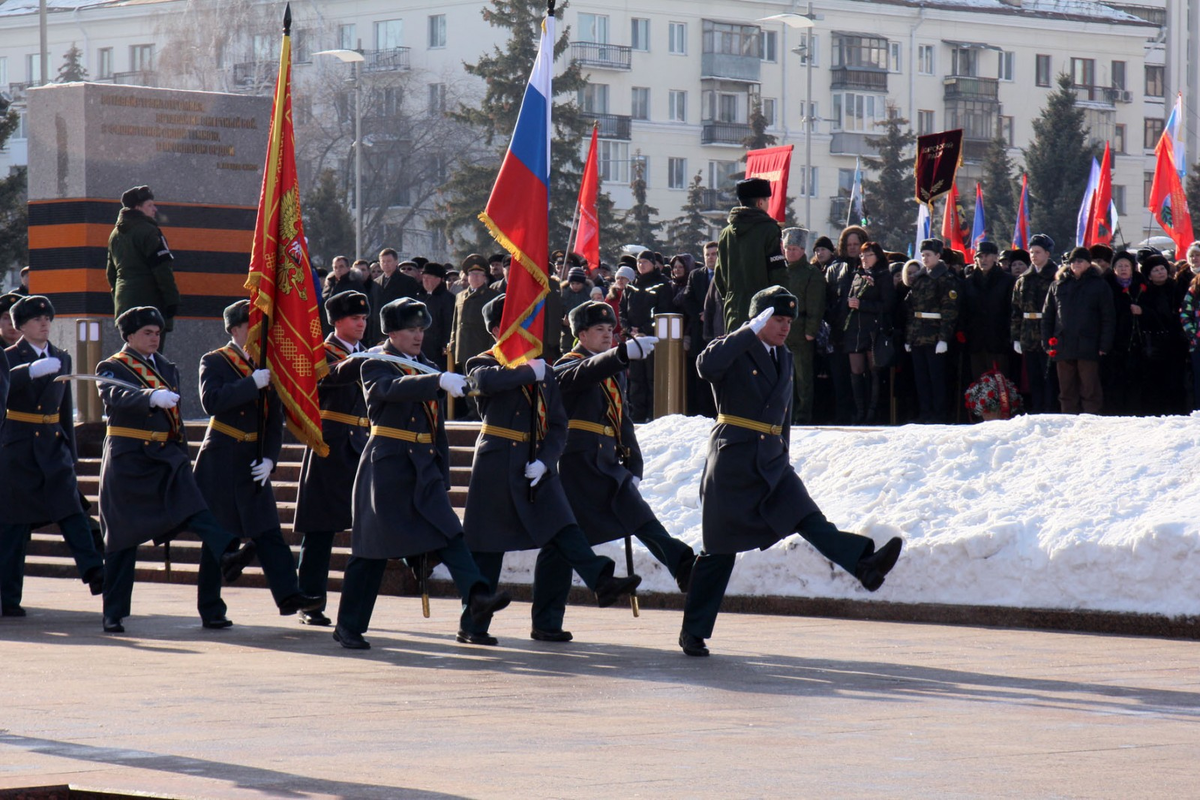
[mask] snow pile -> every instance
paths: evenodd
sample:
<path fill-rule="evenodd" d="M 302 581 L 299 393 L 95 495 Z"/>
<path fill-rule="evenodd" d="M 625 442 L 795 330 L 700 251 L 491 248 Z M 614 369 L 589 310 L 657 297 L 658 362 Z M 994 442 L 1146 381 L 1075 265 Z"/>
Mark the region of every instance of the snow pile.
<path fill-rule="evenodd" d="M 872 594 L 794 535 L 768 550 L 742 553 L 728 590 L 730 594 L 841 598 L 1188 615 L 1200 615 L 1200 417 L 1122 418 L 1045 415 L 969 426 L 908 426 L 884 429 L 796 429 L 791 437 L 792 462 L 825 515 L 843 529 L 871 536 L 878 545 L 899 534 L 906 542 L 903 556 L 882 590 Z M 669 531 L 699 549 L 702 537 L 698 490 L 711 420 L 674 416 L 638 428 L 647 465 L 641 491 Z M 677 591 L 668 573 L 639 545 L 634 563 L 648 591 Z M 506 580 L 530 581 L 534 553 L 511 554 L 506 560 Z M 616 559 L 623 574 L 624 547 L 619 541 L 596 549 Z"/>

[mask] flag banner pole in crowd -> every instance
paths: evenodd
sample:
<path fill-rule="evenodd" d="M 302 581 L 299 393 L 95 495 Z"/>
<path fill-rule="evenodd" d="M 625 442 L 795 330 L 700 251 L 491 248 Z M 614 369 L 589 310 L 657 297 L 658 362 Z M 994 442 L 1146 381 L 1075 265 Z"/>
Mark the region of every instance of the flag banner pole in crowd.
<path fill-rule="evenodd" d="M 863 202 L 862 177 L 860 158 L 856 156 L 856 163 L 847 219 L 847 226 L 853 224 L 865 226 L 869 223 L 865 214 Z"/>
<path fill-rule="evenodd" d="M 493 352 L 504 366 L 517 366 L 542 355 L 545 299 L 549 292 L 548 263 L 550 157 L 553 61 L 554 57 L 554 4 L 552 0 L 542 24 L 539 47 L 511 140 L 485 209 L 479 216 L 493 237 L 512 257 L 499 337 Z"/>
<path fill-rule="evenodd" d="M 962 212 L 959 202 L 956 184 L 953 180 L 946 198 L 941 234 L 946 246 L 965 255 L 967 249 L 964 239 L 962 223 Z"/>
<path fill-rule="evenodd" d="M 1113 206 L 1110 145 L 1106 140 L 1105 148 L 1099 170 L 1099 177 L 1089 218 L 1088 232 L 1085 241 L 1085 247 L 1097 244 L 1110 245 L 1113 238 L 1113 226 L 1109 220 L 1109 210 Z"/>
<path fill-rule="evenodd" d="M 579 253 L 585 258 L 589 267 L 594 268 L 600 264 L 600 249 L 597 204 L 599 182 L 598 169 L 598 123 L 594 123 L 589 150 L 584 169 L 577 206 L 578 224 L 576 230 L 574 246 L 569 252 Z"/>
<path fill-rule="evenodd" d="M 985 212 L 983 192 L 981 183 L 977 181 L 973 224 L 970 245 L 966 253 L 966 263 L 972 263 L 980 243 L 986 240 L 988 236 Z"/>
<path fill-rule="evenodd" d="M 771 196 L 768 207 L 768 214 L 778 222 L 783 223 L 786 216 L 787 191 L 790 171 L 790 163 L 793 150 L 793 145 L 787 145 L 747 151 L 745 178 L 763 178 L 771 183 Z"/>
<path fill-rule="evenodd" d="M 1011 244 L 1013 249 L 1028 249 L 1030 236 L 1030 225 L 1028 207 L 1028 173 L 1022 173 L 1021 184 L 1021 191 Z"/>
<path fill-rule="evenodd" d="M 271 371 L 271 382 L 283 405 L 287 426 L 299 441 L 323 457 L 330 451 L 323 439 L 317 383 L 328 371 L 319 312 L 318 290 L 308 254 L 301 213 L 292 118 L 291 85 L 290 3 L 285 10 L 283 36 L 266 160 L 246 288 L 250 290 L 250 328 L 247 350 L 258 365 Z"/>
<path fill-rule="evenodd" d="M 931 213 L 929 205 L 922 203 L 918 203 L 918 210 L 915 237 L 913 245 L 910 249 L 909 256 L 912 257 L 913 253 L 919 253 L 921 243 L 926 240 L 932 238 L 931 219 Z"/>
<path fill-rule="evenodd" d="M 916 155 L 914 162 L 915 192 L 917 201 L 931 206 L 935 201 L 950 191 L 953 185 L 957 170 L 961 163 L 963 131 L 960 129 L 918 136 Z"/>
<path fill-rule="evenodd" d="M 1179 94 L 1155 150 L 1156 163 L 1151 192 L 1149 210 L 1176 245 L 1176 255 L 1183 254 L 1193 238 L 1193 231 L 1184 186 L 1184 179 L 1186 175 L 1186 159 L 1180 127 L 1182 118 L 1182 103 Z"/>
<path fill-rule="evenodd" d="M 1077 215 L 1077 222 L 1075 242 L 1075 246 L 1086 246 L 1090 223 L 1090 216 L 1100 177 L 1100 166 L 1093 156 L 1088 181 Z"/>

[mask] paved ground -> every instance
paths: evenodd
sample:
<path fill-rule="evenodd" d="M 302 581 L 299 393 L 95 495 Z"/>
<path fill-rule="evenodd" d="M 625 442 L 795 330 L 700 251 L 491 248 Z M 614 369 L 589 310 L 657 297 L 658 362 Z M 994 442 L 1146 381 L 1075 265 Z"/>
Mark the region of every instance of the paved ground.
<path fill-rule="evenodd" d="M 101 634 L 98 605 L 76 581 L 36 578 L 26 581 L 27 619 L 0 619 L 0 788 L 60 783 L 197 798 L 421 798 L 932 797 L 1195 797 L 1200 785 L 1200 675 L 1197 643 L 1175 640 L 730 614 L 720 618 L 711 659 L 686 659 L 674 645 L 680 613 L 571 607 L 567 620 L 578 641 L 563 647 L 527 639 L 528 606 L 513 605 L 492 626 L 503 647 L 487 648 L 454 644 L 455 603 L 434 599 L 432 619 L 424 621 L 414 598 L 381 597 L 366 655 L 342 650 L 324 629 L 307 629 L 275 614 L 264 589 L 226 589 L 234 629 L 205 632 L 193 611 L 194 587 L 139 583 L 124 637 Z"/>

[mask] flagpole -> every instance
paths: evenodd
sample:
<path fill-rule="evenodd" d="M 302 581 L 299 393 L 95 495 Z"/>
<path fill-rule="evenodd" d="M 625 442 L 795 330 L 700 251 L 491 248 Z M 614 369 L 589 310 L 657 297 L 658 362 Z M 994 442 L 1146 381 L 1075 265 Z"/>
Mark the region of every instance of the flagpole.
<path fill-rule="evenodd" d="M 560 280 L 565 277 L 570 258 L 577 233 L 577 223 L 580 215 L 581 203 L 577 200 L 573 216 L 570 230 L 567 242 L 567 246 L 562 265 L 559 270 L 559 276 Z"/>

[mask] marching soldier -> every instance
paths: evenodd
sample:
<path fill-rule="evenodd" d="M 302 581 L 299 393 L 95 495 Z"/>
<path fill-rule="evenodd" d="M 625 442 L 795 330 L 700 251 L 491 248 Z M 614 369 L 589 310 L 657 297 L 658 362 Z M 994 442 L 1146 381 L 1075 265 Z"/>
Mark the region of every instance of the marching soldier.
<path fill-rule="evenodd" d="M 188 530 L 196 534 L 218 562 L 225 582 L 234 582 L 253 557 L 254 547 L 237 548 L 237 539 L 220 525 L 203 498 L 192 472 L 179 403 L 177 366 L 157 352 L 165 321 L 156 307 L 141 306 L 129 309 L 118 317 L 116 324 L 127 345 L 97 366 L 97 373 L 102 379 L 99 389 L 108 419 L 102 458 L 99 493 L 101 523 L 106 535 L 103 630 L 109 633 L 124 633 L 122 619 L 130 614 L 138 545 L 148 541 L 163 543 Z M 211 597 L 199 595 L 198 606 L 204 608 L 214 605 Z"/>
<path fill-rule="evenodd" d="M 797 299 L 780 285 L 755 293 L 748 310 L 752 319 L 733 333 L 712 342 L 698 359 L 699 374 L 713 385 L 718 407 L 717 423 L 712 431 L 700 490 L 703 508 L 703 550 L 697 560 L 687 598 L 679 645 L 688 656 L 708 656 L 705 640 L 710 637 L 738 552 L 756 548 L 765 549 L 797 531 L 824 556 L 856 577 L 871 592 L 878 590 L 898 558 L 903 543 L 897 536 L 877 551 L 870 538 L 840 531 L 823 516 L 790 464 L 788 453 L 792 396 L 793 361 L 784 344 L 798 310 Z"/>
<path fill-rule="evenodd" d="M 631 418 L 625 412 L 624 372 L 631 360 L 643 359 L 654 350 L 655 337 L 634 337 L 613 348 L 613 331 L 618 321 L 609 304 L 590 300 L 572 310 L 569 319 L 579 345 L 554 366 L 568 419 L 567 441 L 559 465 L 561 480 L 576 517 L 593 546 L 624 537 L 636 537 L 669 570 L 682 591 L 686 591 L 696 555 L 687 544 L 670 536 L 637 490 L 644 466 Z M 532 611 L 545 630 L 560 630 L 571 581 L 571 565 L 558 553 L 545 550 L 539 555 L 534 581 L 540 588 Z"/>
<path fill-rule="evenodd" d="M 610 606 L 640 583 L 640 577 L 613 578 L 615 566 L 611 559 L 594 554 L 573 513 L 558 474 L 558 462 L 567 436 L 567 420 L 554 376 L 541 358 L 512 369 L 500 365 L 494 348 L 467 361 L 466 373 L 481 392 L 477 401 L 483 421 L 473 460 L 464 523 L 466 541 L 492 592 L 497 588 L 505 552 L 541 548 L 537 561 L 552 557 L 567 562 L 596 593 L 600 607 Z M 564 643 L 573 637 L 561 628 L 561 611 L 533 617 L 531 639 Z M 492 646 L 498 641 L 487 633 L 487 624 L 477 625 L 464 613 L 458 641 Z M 484 322 L 494 338 L 499 338 L 505 298 L 502 294 L 483 307 Z M 544 612 L 546 608 L 535 571 L 533 608 Z M 531 423 L 535 406 L 537 422 Z M 536 438 L 530 447 L 531 431 Z"/>
<path fill-rule="evenodd" d="M 241 300 L 224 309 L 224 323 L 232 341 L 200 358 L 199 385 L 202 409 L 211 417 L 194 466 L 195 480 L 212 514 L 223 529 L 248 542 L 244 545 L 256 553 L 281 616 L 318 608 L 322 598 L 302 594 L 297 583 L 295 560 L 282 534 L 270 476 L 277 464 L 283 437 L 283 409 L 277 393 L 270 389 L 270 371 L 256 368 L 244 349 L 249 331 L 249 300 Z M 207 549 L 201 553 L 198 577 L 199 611 L 204 627 L 215 629 L 231 627 L 221 595 L 221 576 L 218 558 Z M 259 396 L 266 388 L 267 406 L 261 433 Z M 258 443 L 259 436 L 264 436 L 260 459 Z"/>
<path fill-rule="evenodd" d="M 302 624 L 326 626 L 332 621 L 324 614 L 332 547 L 336 532 L 350 529 L 352 525 L 352 495 L 356 471 L 368 438 L 369 421 L 360 380 L 361 360 L 347 357 L 363 349 L 361 342 L 368 325 L 369 303 L 367 296 L 359 292 L 345 292 L 325 300 L 326 317 L 334 328 L 324 344 L 329 372 L 318 386 L 324 439 L 329 448 L 329 455 L 322 457 L 306 448 L 301 469 L 293 529 L 302 534 L 298 572 L 300 591 L 321 598 L 322 602 L 318 608 L 299 614 Z"/>
<path fill-rule="evenodd" d="M 380 313 L 381 326 L 389 341 L 378 351 L 382 357 L 365 359 L 360 372 L 372 431 L 355 477 L 352 554 L 346 568 L 334 639 L 348 649 L 369 649 L 369 643 L 364 638 L 389 558 L 410 558 L 434 553 L 447 567 L 462 598 L 465 611 L 477 625 L 484 625 L 493 613 L 507 606 L 511 598 L 507 592 L 492 593 L 484 576 L 479 571 L 463 539 L 463 528 L 449 501 L 449 447 L 439 403 L 441 392 L 453 397 L 464 397 L 467 380 L 461 375 L 440 371 L 420 353 L 424 334 L 432 319 L 423 302 L 403 297 L 384 306 Z"/>
<path fill-rule="evenodd" d="M 103 590 L 103 559 L 95 546 L 77 489 L 73 401 L 67 384 L 54 381 L 55 376 L 71 373 L 71 357 L 48 341 L 55 310 L 47 298 L 38 295 L 20 297 L 10 308 L 11 322 L 22 337 L 0 357 L 10 370 L 0 459 L 0 614 L 15 617 L 26 616 L 21 604 L 26 550 L 32 527 L 51 521 L 56 522 L 74 557 L 79 574 L 95 596 Z"/>

